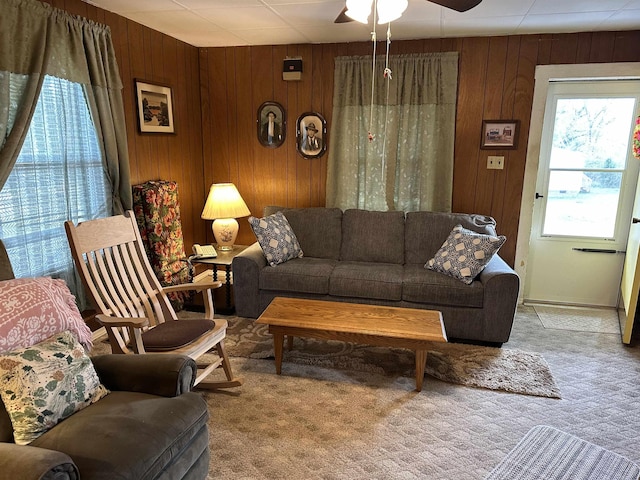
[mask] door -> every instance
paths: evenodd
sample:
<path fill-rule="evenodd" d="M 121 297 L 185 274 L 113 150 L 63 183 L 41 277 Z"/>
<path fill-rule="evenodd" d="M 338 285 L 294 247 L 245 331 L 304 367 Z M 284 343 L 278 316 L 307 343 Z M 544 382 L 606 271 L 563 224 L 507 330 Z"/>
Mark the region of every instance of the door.
<path fill-rule="evenodd" d="M 637 187 L 632 219 L 627 246 L 621 285 L 621 308 L 619 311 L 619 317 L 623 343 L 630 344 L 638 302 L 640 287 L 640 258 L 639 254 L 640 246 L 640 180 Z"/>
<path fill-rule="evenodd" d="M 638 175 L 638 163 L 631 155 L 630 141 L 640 96 L 640 81 L 601 81 L 554 81 L 549 85 L 543 125 L 527 274 L 524 296 L 525 301 L 611 307 L 617 307 L 626 246 Z"/>

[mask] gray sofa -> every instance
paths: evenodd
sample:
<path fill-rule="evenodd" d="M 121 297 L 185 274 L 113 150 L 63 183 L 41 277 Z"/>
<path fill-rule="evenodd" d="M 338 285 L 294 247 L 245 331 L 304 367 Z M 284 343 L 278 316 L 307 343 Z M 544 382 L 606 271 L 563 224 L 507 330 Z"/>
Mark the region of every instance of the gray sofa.
<path fill-rule="evenodd" d="M 275 296 L 296 297 L 441 310 L 448 337 L 453 340 L 500 345 L 508 341 L 515 313 L 519 287 L 519 276 L 497 253 L 470 286 L 443 274 L 424 268 L 425 263 L 437 252 L 455 225 L 459 224 L 474 232 L 496 235 L 494 218 L 480 215 L 431 212 L 378 212 L 352 209 L 343 212 L 336 208 L 292 208 L 266 207 L 264 216 L 280 211 L 285 215 L 305 255 L 273 267 L 268 265 L 260 245 L 256 242 L 233 259 L 234 292 L 237 315 L 256 319 Z"/>

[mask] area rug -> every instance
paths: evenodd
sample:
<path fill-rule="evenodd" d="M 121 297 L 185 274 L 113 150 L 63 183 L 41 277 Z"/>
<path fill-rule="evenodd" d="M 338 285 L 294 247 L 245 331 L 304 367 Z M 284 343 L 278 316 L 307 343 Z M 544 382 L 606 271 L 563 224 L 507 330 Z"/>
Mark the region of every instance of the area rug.
<path fill-rule="evenodd" d="M 495 348 L 463 344 L 434 342 L 428 349 L 426 374 L 443 381 L 468 386 L 550 398 L 562 398 L 548 365 L 541 354 L 506 348 Z M 415 357 L 413 352 L 405 349 L 380 347 L 305 338 L 295 338 L 292 351 L 284 348 L 282 374 L 286 376 L 287 362 L 298 364 L 368 372 L 386 375 L 415 377 Z M 273 341 L 267 326 L 242 317 L 230 316 L 226 318 L 229 324 L 225 345 L 230 356 L 258 359 L 270 359 L 274 358 Z"/>
<path fill-rule="evenodd" d="M 543 326 L 548 329 L 558 329 L 576 331 L 597 333 L 620 334 L 620 330 L 618 316 L 616 310 L 612 309 L 587 308 L 543 305 L 534 305 L 533 307 Z"/>

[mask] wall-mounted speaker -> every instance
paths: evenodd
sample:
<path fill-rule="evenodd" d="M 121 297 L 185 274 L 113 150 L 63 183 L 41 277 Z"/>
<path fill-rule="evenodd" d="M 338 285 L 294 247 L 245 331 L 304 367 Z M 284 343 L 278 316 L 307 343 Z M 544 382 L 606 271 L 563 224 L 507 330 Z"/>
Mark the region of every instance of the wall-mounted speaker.
<path fill-rule="evenodd" d="M 283 63 L 283 80 L 288 81 L 297 81 L 302 79 L 303 66 L 302 57 L 297 58 L 286 58 Z"/>

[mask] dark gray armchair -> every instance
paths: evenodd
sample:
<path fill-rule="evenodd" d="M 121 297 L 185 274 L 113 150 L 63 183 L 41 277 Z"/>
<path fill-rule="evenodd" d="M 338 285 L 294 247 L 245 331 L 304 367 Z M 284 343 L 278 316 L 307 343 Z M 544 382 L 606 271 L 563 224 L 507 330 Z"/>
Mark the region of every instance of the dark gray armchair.
<path fill-rule="evenodd" d="M 210 462 L 207 406 L 199 394 L 190 391 L 193 386 L 197 369 L 195 361 L 183 355 L 149 354 L 145 355 L 102 355 L 91 358 L 102 384 L 110 390 L 110 394 L 67 418 L 29 444 L 24 446 L 14 444 L 12 424 L 4 406 L 0 400 L 0 479 L 43 480 L 80 479 L 84 480 L 203 479 L 207 477 Z M 0 280 L 13 279 L 13 273 L 3 244 L 0 241 Z"/>

